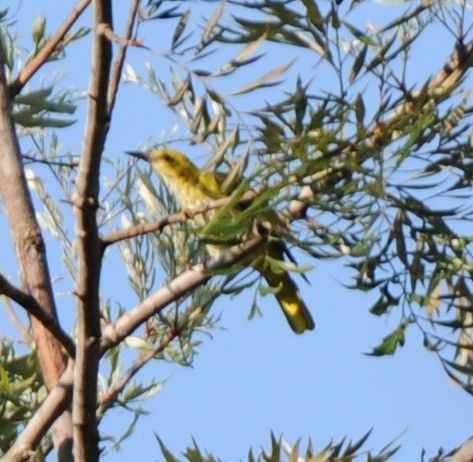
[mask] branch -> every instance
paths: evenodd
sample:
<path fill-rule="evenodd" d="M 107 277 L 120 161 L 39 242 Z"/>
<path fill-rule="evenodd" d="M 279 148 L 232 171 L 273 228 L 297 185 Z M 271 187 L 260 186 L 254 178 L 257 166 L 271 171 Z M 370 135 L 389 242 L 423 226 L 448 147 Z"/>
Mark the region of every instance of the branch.
<path fill-rule="evenodd" d="M 59 380 L 57 384 L 50 392 L 40 407 L 35 413 L 21 433 L 13 445 L 3 457 L 1 461 L 8 462 L 22 462 L 31 460 L 31 456 L 34 455 L 34 451 L 41 440 L 49 430 L 54 421 L 67 409 L 71 399 L 73 382 L 73 364 L 71 362 Z"/>
<path fill-rule="evenodd" d="M 211 276 L 209 272 L 229 267 L 254 253 L 264 242 L 264 237 L 258 237 L 241 245 L 227 250 L 217 257 L 209 260 L 204 264 L 197 265 L 179 276 L 152 296 L 145 300 L 137 307 L 123 316 L 114 324 L 108 325 L 104 330 L 102 341 L 102 353 L 118 344 L 134 331 L 138 326 L 165 306 L 194 288 L 206 282 Z M 24 461 L 44 435 L 44 432 L 54 419 L 70 402 L 73 383 L 72 365 L 70 365 L 61 379 L 57 387 L 52 390 L 41 407 L 30 421 L 20 437 L 3 459 L 7 462 L 15 462 Z M 109 401 L 105 398 L 116 396 L 126 384 L 125 381 L 132 377 L 145 364 L 158 353 L 166 348 L 172 340 L 180 334 L 178 329 L 172 332 L 166 340 L 155 350 L 141 357 L 109 394 L 102 399 L 102 404 L 106 406 Z"/>
<path fill-rule="evenodd" d="M 58 325 L 58 320 L 42 233 L 36 219 L 32 201 L 24 173 L 21 156 L 11 111 L 11 101 L 4 70 L 4 59 L 2 46 L 0 48 L 0 138 L 2 142 L 0 146 L 0 191 L 3 197 L 3 202 L 17 256 L 21 280 L 26 292 L 31 295 L 54 322 Z M 33 317 L 31 323 L 33 334 L 36 344 L 42 373 L 46 386 L 50 390 L 55 387 L 66 366 L 66 359 L 61 345 L 55 337 L 47 330 L 43 324 Z M 61 435 L 59 439 L 54 438 L 55 448 L 70 446 L 71 435 L 65 427 L 63 432 L 59 430 L 55 435 Z M 59 460 L 69 460 L 73 455 L 65 453 Z M 68 424 L 66 415 L 61 424 Z"/>
<path fill-rule="evenodd" d="M 102 338 L 102 353 L 117 345 L 148 319 L 156 314 L 170 303 L 178 299 L 194 289 L 206 283 L 212 277 L 212 272 L 222 269 L 228 268 L 254 253 L 266 240 L 264 236 L 259 236 L 251 240 L 226 250 L 216 257 L 207 260 L 202 264 L 198 264 L 189 269 L 161 288 L 154 294 L 144 300 L 136 307 L 122 316 L 114 323 L 109 324 L 104 328 Z"/>
<path fill-rule="evenodd" d="M 108 90 L 107 98 L 108 104 L 108 113 L 110 118 L 115 104 L 115 103 L 124 63 L 128 46 L 130 42 L 140 3 L 140 0 L 134 0 L 131 8 L 126 27 L 125 36 L 124 40 L 120 41 L 120 47 L 117 58 L 114 65 Z"/>
<path fill-rule="evenodd" d="M 98 206 L 100 165 L 106 137 L 110 122 L 107 105 L 107 94 L 112 56 L 111 42 L 104 36 L 104 30 L 112 27 L 112 13 L 111 0 L 94 0 L 92 67 L 89 80 L 87 118 L 83 139 L 82 155 L 80 159 L 76 187 L 73 199 L 77 243 L 78 275 L 76 285 L 78 319 L 77 324 L 77 342 L 76 365 L 74 372 L 74 394 L 73 405 L 74 427 L 74 460 L 98 461 L 99 457 L 99 439 L 96 416 L 97 398 L 97 380 L 100 355 L 100 338 L 101 334 L 99 289 L 102 260 L 102 245 L 99 237 L 96 213 Z"/>
<path fill-rule="evenodd" d="M 443 67 L 435 76 L 431 78 L 428 87 L 429 97 L 434 98 L 438 101 L 448 95 L 452 89 L 456 87 L 462 78 L 473 64 L 473 41 L 465 45 L 460 39 L 456 45 L 455 49 Z"/>
<path fill-rule="evenodd" d="M 0 273 L 0 294 L 5 295 L 16 303 L 24 308 L 29 314 L 37 319 L 62 345 L 72 358 L 75 356 L 75 345 L 72 340 L 58 324 L 54 318 L 46 311 L 42 307 L 33 296 L 21 290 L 12 284 Z"/>
<path fill-rule="evenodd" d="M 76 162 L 67 162 L 55 161 L 43 159 L 38 159 L 34 157 L 30 156 L 26 154 L 22 154 L 22 158 L 33 163 L 44 164 L 49 166 L 53 166 L 66 167 L 72 169 L 78 167 L 78 163 Z"/>
<path fill-rule="evenodd" d="M 458 85 L 467 72 L 473 65 L 473 41 L 465 45 L 460 39 L 456 44 L 455 48 L 443 67 L 439 71 L 417 90 L 413 91 L 409 96 L 407 103 L 404 98 L 402 103 L 388 120 L 383 123 L 391 126 L 395 125 L 399 118 L 410 112 L 412 104 L 430 104 L 432 100 L 437 104 L 445 100 Z M 376 145 L 376 136 L 373 136 L 373 141 Z"/>
<path fill-rule="evenodd" d="M 466 443 L 464 443 L 458 451 L 451 457 L 450 462 L 473 462 L 473 439 L 469 439 Z"/>
<path fill-rule="evenodd" d="M 10 84 L 10 94 L 11 98 L 19 94 L 22 89 L 38 70 L 49 58 L 56 49 L 59 44 L 64 40 L 65 36 L 70 29 L 86 8 L 91 2 L 91 0 L 82 0 L 72 11 L 55 34 L 44 46 L 40 51 L 28 64 L 22 71 L 18 77 Z"/>
<path fill-rule="evenodd" d="M 11 299 L 5 295 L 1 295 L 0 298 L 3 302 L 7 314 L 10 319 L 13 327 L 20 333 L 23 338 L 24 343 L 30 348 L 33 348 L 34 342 L 31 333 L 28 326 L 23 325 L 11 303 Z"/>
<path fill-rule="evenodd" d="M 164 351 L 175 338 L 179 337 L 183 328 L 173 329 L 173 330 L 162 343 L 148 352 L 140 356 L 120 379 L 118 379 L 100 399 L 100 410 L 102 414 L 111 407 L 113 403 L 117 400 L 117 396 L 122 392 L 132 378 L 151 360 Z"/>
<path fill-rule="evenodd" d="M 102 238 L 102 243 L 105 247 L 118 242 L 142 235 L 161 231 L 167 226 L 172 224 L 181 223 L 193 218 L 197 215 L 205 213 L 209 211 L 223 206 L 230 202 L 233 198 L 230 196 L 210 202 L 212 203 L 202 205 L 188 209 L 182 211 L 168 216 L 155 223 L 145 223 L 130 227 L 110 234 Z M 252 191 L 247 191 L 237 203 L 242 205 L 250 203 L 258 196 Z"/>

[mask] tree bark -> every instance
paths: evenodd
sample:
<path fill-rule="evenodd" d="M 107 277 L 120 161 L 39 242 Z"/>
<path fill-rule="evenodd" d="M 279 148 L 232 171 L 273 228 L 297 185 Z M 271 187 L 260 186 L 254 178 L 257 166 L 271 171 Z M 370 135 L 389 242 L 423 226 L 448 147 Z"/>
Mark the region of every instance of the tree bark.
<path fill-rule="evenodd" d="M 24 173 L 20 151 L 11 110 L 11 103 L 4 70 L 4 58 L 0 46 L 0 191 L 3 197 L 4 207 L 16 252 L 20 276 L 25 292 L 32 296 L 47 315 L 57 324 L 58 320 L 46 256 L 44 240 L 39 226 L 36 220 L 34 209 Z M 45 384 L 49 390 L 54 388 L 66 367 L 66 356 L 61 345 L 42 323 L 35 318 L 31 318 L 31 327 Z M 71 450 L 72 444 L 70 424 L 71 416 L 67 411 L 55 426 L 53 433 L 55 448 L 62 448 L 60 461 L 72 460 Z"/>
<path fill-rule="evenodd" d="M 112 56 L 111 44 L 102 31 L 112 27 L 112 13 L 111 0 L 95 0 L 93 4 L 94 12 L 92 68 L 89 86 L 87 121 L 83 138 L 83 148 L 78 170 L 77 185 L 73 199 L 79 268 L 76 287 L 78 321 L 76 359 L 74 378 L 73 407 L 74 425 L 74 456 L 77 461 L 99 461 L 99 435 L 96 415 L 97 403 L 97 384 L 98 370 L 101 351 L 100 345 L 101 333 L 100 302 L 99 293 L 103 248 L 99 234 L 96 214 L 98 210 L 100 165 L 106 137 L 109 127 L 109 118 L 107 96 Z"/>

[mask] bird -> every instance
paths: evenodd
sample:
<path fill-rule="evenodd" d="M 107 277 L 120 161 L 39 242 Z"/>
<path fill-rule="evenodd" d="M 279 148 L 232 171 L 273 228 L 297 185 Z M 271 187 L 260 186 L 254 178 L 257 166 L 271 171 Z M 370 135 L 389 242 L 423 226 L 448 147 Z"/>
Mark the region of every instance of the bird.
<path fill-rule="evenodd" d="M 169 149 L 161 149 L 148 151 L 126 151 L 128 155 L 148 162 L 154 171 L 176 199 L 182 209 L 190 209 L 210 204 L 225 196 L 220 188 L 221 181 L 218 175 L 212 172 L 201 170 L 183 154 L 177 151 Z M 276 239 L 269 239 L 260 256 L 254 260 L 251 266 L 263 276 L 270 288 L 274 290 L 274 294 L 292 330 L 298 334 L 315 329 L 315 324 L 309 310 L 301 296 L 298 287 L 287 271 L 275 271 L 266 257 L 280 261 L 284 261 L 284 255 L 288 253 L 284 243 Z M 193 221 L 197 226 L 202 227 L 216 215 L 216 210 L 211 210 L 205 213 L 194 216 Z M 212 256 L 223 251 L 225 247 L 208 244 L 207 249 Z"/>

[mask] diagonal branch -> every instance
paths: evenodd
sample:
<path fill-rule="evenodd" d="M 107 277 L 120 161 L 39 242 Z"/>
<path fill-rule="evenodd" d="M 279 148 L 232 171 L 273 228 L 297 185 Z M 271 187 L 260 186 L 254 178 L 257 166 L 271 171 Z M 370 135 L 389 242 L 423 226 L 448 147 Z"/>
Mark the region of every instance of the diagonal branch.
<path fill-rule="evenodd" d="M 35 413 L 21 433 L 13 445 L 3 457 L 1 461 L 8 462 L 25 462 L 31 460 L 34 450 L 50 428 L 54 422 L 69 406 L 72 394 L 73 378 L 73 364 L 71 362 L 59 380 L 57 384 L 50 392 L 40 407 Z"/>
<path fill-rule="evenodd" d="M 149 318 L 156 314 L 170 303 L 178 299 L 194 289 L 206 283 L 212 276 L 212 272 L 230 267 L 255 253 L 258 248 L 266 242 L 265 236 L 258 236 L 246 242 L 228 249 L 218 256 L 207 260 L 202 264 L 198 264 L 178 276 L 160 289 L 154 294 L 144 300 L 136 307 L 119 318 L 115 323 L 107 325 L 104 329 L 102 337 L 102 353 L 117 345 Z"/>
<path fill-rule="evenodd" d="M 109 408 L 110 408 L 117 399 L 118 395 L 123 391 L 130 381 L 145 365 L 159 354 L 165 351 L 172 341 L 178 337 L 182 333 L 182 328 L 179 327 L 172 330 L 164 341 L 154 348 L 147 352 L 142 354 L 124 374 L 111 386 L 109 390 L 100 397 L 100 410 L 102 414 Z"/>
<path fill-rule="evenodd" d="M 204 284 L 211 276 L 210 272 L 229 267 L 254 253 L 264 242 L 264 237 L 258 237 L 239 246 L 232 248 L 215 258 L 210 259 L 204 264 L 197 265 L 179 276 L 152 296 L 145 300 L 135 309 L 121 317 L 116 323 L 108 325 L 104 330 L 102 341 L 102 354 L 119 343 L 134 331 L 141 324 L 169 303 L 187 293 L 199 285 Z M 72 385 L 77 386 L 73 377 L 72 362 L 61 378 L 58 384 L 50 393 L 39 410 L 30 421 L 19 438 L 2 460 L 9 462 L 21 462 L 26 460 L 43 436 L 51 422 L 69 405 L 72 394 Z M 148 355 L 144 355 L 127 374 L 133 374 L 149 361 Z M 165 348 L 180 333 L 177 329 L 160 347 Z M 154 356 L 159 351 L 152 351 Z M 102 400 L 102 404 L 106 404 L 106 400 Z M 119 386 L 115 391 L 119 392 Z"/>
<path fill-rule="evenodd" d="M 18 77 L 10 84 L 10 94 L 12 98 L 18 94 L 38 70 L 49 58 L 59 45 L 64 39 L 67 33 L 83 12 L 91 2 L 91 0 L 82 0 L 72 11 L 55 34 L 44 46 L 41 50 L 28 64 L 22 71 Z"/>
<path fill-rule="evenodd" d="M 75 354 L 75 345 L 71 338 L 67 334 L 57 323 L 55 319 L 46 311 L 42 307 L 33 296 L 25 292 L 13 285 L 0 273 L 0 294 L 5 295 L 22 307 L 32 316 L 38 320 L 62 345 L 69 355 L 73 358 Z"/>
<path fill-rule="evenodd" d="M 450 460 L 450 462 L 472 462 L 473 460 L 473 439 L 469 439 L 461 446 L 459 450 L 454 453 Z"/>

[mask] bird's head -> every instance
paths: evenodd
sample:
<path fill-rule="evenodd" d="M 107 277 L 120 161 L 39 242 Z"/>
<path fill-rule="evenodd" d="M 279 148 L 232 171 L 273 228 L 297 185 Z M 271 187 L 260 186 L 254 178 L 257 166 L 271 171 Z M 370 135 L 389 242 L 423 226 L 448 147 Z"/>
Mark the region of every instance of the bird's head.
<path fill-rule="evenodd" d="M 176 151 L 167 149 L 162 150 L 155 150 L 147 152 L 135 151 L 128 151 L 127 154 L 146 161 L 150 163 L 153 169 L 166 183 L 172 187 L 174 183 L 194 181 L 199 177 L 199 169 L 184 155 Z"/>

